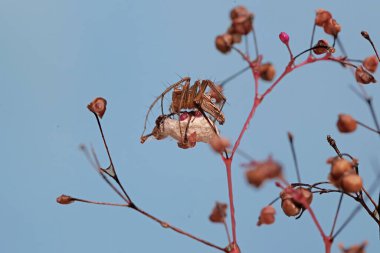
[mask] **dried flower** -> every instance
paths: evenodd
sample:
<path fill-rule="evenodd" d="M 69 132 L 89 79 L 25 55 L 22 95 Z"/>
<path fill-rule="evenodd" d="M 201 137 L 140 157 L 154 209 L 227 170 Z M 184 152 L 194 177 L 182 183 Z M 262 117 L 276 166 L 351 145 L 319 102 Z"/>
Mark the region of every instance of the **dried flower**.
<path fill-rule="evenodd" d="M 215 42 L 216 47 L 220 52 L 225 53 L 229 52 L 231 50 L 233 43 L 233 38 L 231 34 L 226 33 L 221 35 L 220 35 L 216 37 Z"/>
<path fill-rule="evenodd" d="M 375 72 L 378 66 L 378 62 L 379 63 L 378 59 L 376 55 L 371 55 L 373 56 L 370 56 L 364 59 L 363 64 L 364 67 L 369 71 L 373 73 Z"/>
<path fill-rule="evenodd" d="M 56 199 L 57 203 L 65 205 L 68 204 L 70 204 L 75 201 L 71 196 L 63 195 L 60 196 Z"/>
<path fill-rule="evenodd" d="M 219 136 L 215 136 L 215 137 L 211 139 L 209 143 L 212 148 L 215 152 L 220 153 L 226 150 L 226 148 L 230 146 L 230 143 L 228 139 Z"/>
<path fill-rule="evenodd" d="M 87 108 L 92 112 L 96 114 L 101 118 L 102 118 L 106 110 L 107 101 L 104 98 L 100 97 L 96 97 L 91 103 L 87 105 Z"/>
<path fill-rule="evenodd" d="M 216 202 L 215 206 L 213 209 L 211 215 L 210 213 L 209 219 L 211 222 L 218 223 L 222 223 L 224 222 L 227 215 L 226 212 L 228 205 L 224 203 L 222 203 Z"/>
<path fill-rule="evenodd" d="M 275 69 L 273 65 L 274 64 L 269 63 L 265 63 L 265 64 L 260 65 L 259 70 L 260 76 L 263 80 L 267 81 L 271 81 L 273 80 L 276 73 Z"/>
<path fill-rule="evenodd" d="M 313 52 L 318 55 L 323 54 L 329 52 L 329 49 L 330 47 L 327 41 L 328 40 L 319 40 L 315 46 L 314 47 Z"/>
<path fill-rule="evenodd" d="M 355 119 L 351 116 L 347 114 L 339 114 L 338 117 L 337 126 L 338 130 L 342 133 L 349 133 L 354 132 L 357 128 L 357 123 Z"/>
<path fill-rule="evenodd" d="M 265 224 L 269 225 L 274 223 L 275 221 L 275 216 L 276 212 L 273 206 L 269 205 L 269 206 L 264 207 L 261 211 L 257 224 L 257 226 L 259 226 L 263 224 Z"/>
<path fill-rule="evenodd" d="M 362 188 L 362 184 L 363 186 L 362 180 L 360 176 L 354 173 L 350 173 L 344 175 L 341 181 L 341 188 L 342 188 L 344 192 L 352 193 L 359 192 Z"/>
<path fill-rule="evenodd" d="M 279 35 L 280 40 L 285 44 L 288 44 L 289 40 L 290 39 L 288 34 L 284 32 L 281 32 Z"/>
<path fill-rule="evenodd" d="M 341 30 L 341 26 L 337 23 L 335 19 L 331 18 L 326 23 L 325 22 L 323 26 L 325 33 L 335 36 L 339 35 L 338 34 Z"/>
<path fill-rule="evenodd" d="M 282 202 L 281 206 L 284 212 L 287 216 L 297 216 L 300 212 L 301 210 L 305 208 L 299 201 L 298 196 L 295 200 L 295 194 L 300 194 L 299 197 L 303 197 L 309 206 L 312 202 L 313 198 L 313 194 L 310 190 L 306 188 L 300 187 L 294 189 L 293 187 L 289 186 L 289 187 L 285 189 L 280 193 L 280 197 L 282 201 Z"/>
<path fill-rule="evenodd" d="M 332 18 L 332 14 L 329 12 L 323 9 L 318 9 L 316 12 L 315 25 L 323 27 L 326 22 Z"/>
<path fill-rule="evenodd" d="M 274 161 L 270 158 L 265 161 L 261 162 L 254 161 L 248 164 L 244 164 L 241 166 L 248 168 L 247 172 L 246 173 L 246 178 L 249 184 L 250 184 L 256 187 L 260 187 L 264 182 L 265 180 L 272 179 L 283 176 L 282 175 L 282 168 L 280 164 Z"/>
<path fill-rule="evenodd" d="M 365 70 L 364 70 L 362 66 L 358 66 L 355 72 L 355 77 L 357 82 L 364 84 L 375 83 L 376 81 L 374 77 L 368 72 Z"/>
<path fill-rule="evenodd" d="M 238 18 L 242 17 L 246 17 L 252 15 L 252 13 L 247 10 L 244 6 L 237 6 L 233 8 L 230 13 L 230 17 L 232 21 Z"/>

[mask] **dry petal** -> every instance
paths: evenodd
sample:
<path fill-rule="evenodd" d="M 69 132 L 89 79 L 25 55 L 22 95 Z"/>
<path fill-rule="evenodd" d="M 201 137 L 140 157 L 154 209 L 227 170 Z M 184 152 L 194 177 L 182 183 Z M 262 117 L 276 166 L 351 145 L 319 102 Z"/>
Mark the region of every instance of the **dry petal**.
<path fill-rule="evenodd" d="M 248 168 L 247 173 L 246 171 L 246 176 L 248 183 L 256 187 L 260 187 L 265 180 L 272 179 L 283 176 L 282 175 L 282 168 L 280 164 L 274 161 L 270 158 L 268 160 L 261 162 L 254 161 L 248 164 L 244 164 L 241 166 Z"/>

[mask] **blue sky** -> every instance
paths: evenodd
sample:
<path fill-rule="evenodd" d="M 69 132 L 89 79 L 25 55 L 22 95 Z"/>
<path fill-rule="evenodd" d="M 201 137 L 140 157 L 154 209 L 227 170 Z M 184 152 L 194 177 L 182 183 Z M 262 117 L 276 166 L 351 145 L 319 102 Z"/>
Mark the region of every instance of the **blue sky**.
<path fill-rule="evenodd" d="M 373 53 L 370 47 L 360 36 L 361 29 L 369 31 L 376 44 L 380 45 L 378 18 L 380 3 L 375 1 L 282 1 L 238 1 L 226 0 L 200 1 L 139 1 L 117 0 L 102 1 L 0 0 L 0 81 L 3 95 L 0 102 L 1 126 L 0 130 L 2 175 L 0 179 L 0 252 L 213 252 L 206 247 L 172 232 L 164 230 L 149 220 L 127 209 L 76 204 L 65 206 L 56 205 L 55 198 L 62 193 L 94 200 L 118 202 L 118 198 L 94 172 L 79 149 L 80 144 L 93 145 L 104 165 L 107 161 L 95 120 L 85 107 L 94 97 L 101 96 L 108 100 L 108 110 L 102 122 L 120 178 L 139 206 L 173 224 L 222 246 L 227 244 L 222 226 L 209 223 L 208 216 L 216 200 L 227 202 L 226 176 L 222 161 L 204 143 L 191 150 L 178 150 L 175 140 L 150 141 L 141 146 L 139 141 L 146 111 L 153 100 L 169 84 L 178 81 L 179 76 L 191 76 L 192 80 L 201 79 L 222 80 L 246 65 L 237 54 L 221 55 L 214 47 L 214 37 L 225 31 L 229 23 L 228 13 L 234 6 L 242 4 L 254 12 L 260 50 L 265 60 L 273 62 L 279 74 L 289 59 L 286 49 L 277 37 L 282 30 L 289 34 L 293 51 L 299 52 L 308 46 L 316 8 L 327 8 L 342 25 L 341 38 L 351 58 L 361 59 Z M 367 186 L 372 182 L 380 144 L 376 135 L 362 129 L 351 135 L 342 135 L 334 128 L 338 113 L 347 113 L 373 126 L 367 106 L 348 88 L 355 82 L 350 72 L 333 63 L 319 63 L 298 70 L 285 78 L 258 110 L 241 145 L 242 149 L 258 160 L 271 155 L 283 164 L 287 178 L 292 182 L 296 179 L 286 135 L 287 130 L 294 133 L 303 180 L 307 182 L 325 181 L 329 168 L 324 161 L 334 154 L 325 141 L 326 134 L 334 136 L 342 150 L 359 158 L 364 182 Z M 237 156 L 233 166 L 239 244 L 244 252 L 276 252 L 279 248 L 289 252 L 323 252 L 322 242 L 307 213 L 298 221 L 285 217 L 277 204 L 278 215 L 275 225 L 257 228 L 255 224 L 261 208 L 274 198 L 279 192 L 272 182 L 259 191 L 248 186 L 244 178 L 244 171 L 239 165 L 247 161 Z M 233 140 L 237 137 L 253 99 L 252 77 L 247 73 L 227 85 L 225 93 L 229 103 L 225 106 L 226 123 L 220 129 L 223 135 Z M 335 241 L 347 244 L 358 243 L 365 239 L 369 241 L 368 252 L 379 252 L 378 228 L 363 211 L 358 216 Z M 325 230 L 329 230 L 339 196 L 315 196 L 313 206 Z M 379 89 L 376 84 L 365 88 L 374 99 L 375 109 L 380 108 Z M 345 217 L 356 205 L 345 198 L 341 217 Z M 318 30 L 316 38 L 329 38 Z M 339 252 L 336 244 L 332 252 Z M 154 116 L 149 123 L 153 128 Z"/>

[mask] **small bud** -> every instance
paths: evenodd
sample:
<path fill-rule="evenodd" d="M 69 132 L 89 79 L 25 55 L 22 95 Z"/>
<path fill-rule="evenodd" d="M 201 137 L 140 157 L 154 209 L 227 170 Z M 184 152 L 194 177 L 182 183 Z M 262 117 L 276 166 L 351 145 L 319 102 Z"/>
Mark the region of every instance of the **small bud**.
<path fill-rule="evenodd" d="M 362 84 L 364 84 L 375 83 L 376 81 L 374 77 L 368 72 L 365 70 L 364 70 L 362 66 L 358 66 L 355 72 L 355 75 L 356 81 Z"/>
<path fill-rule="evenodd" d="M 319 40 L 317 44 L 314 47 L 313 52 L 317 55 L 323 54 L 328 52 L 330 47 L 327 41 L 328 40 Z"/>
<path fill-rule="evenodd" d="M 257 226 L 259 226 L 263 224 L 265 224 L 269 225 L 274 223 L 275 221 L 275 216 L 276 212 L 273 206 L 269 205 L 269 206 L 264 207 L 261 211 L 257 224 Z"/>
<path fill-rule="evenodd" d="M 107 101 L 104 98 L 100 97 L 96 97 L 91 103 L 87 105 L 87 108 L 92 112 L 96 114 L 101 118 L 102 118 L 106 110 Z"/>
<path fill-rule="evenodd" d="M 233 38 L 231 34 L 226 34 L 228 33 L 224 34 L 223 34 L 216 37 L 215 42 L 216 47 L 220 52 L 225 53 L 229 52 L 231 50 L 233 43 Z"/>
<path fill-rule="evenodd" d="M 360 176 L 356 174 L 348 174 L 344 175 L 341 181 L 341 188 L 342 188 L 344 192 L 352 193 L 359 192 L 362 188 L 362 180 Z"/>
<path fill-rule="evenodd" d="M 357 123 L 355 119 L 351 116 L 347 114 L 339 114 L 338 117 L 337 126 L 338 130 L 342 133 L 349 133 L 354 132 L 357 128 Z"/>
<path fill-rule="evenodd" d="M 370 36 L 369 36 L 368 32 L 364 31 L 361 31 L 361 34 L 365 39 L 370 40 Z"/>
<path fill-rule="evenodd" d="M 216 202 L 215 206 L 212 211 L 212 212 L 209 217 L 209 219 L 211 222 L 218 223 L 222 223 L 224 222 L 227 215 L 226 212 L 228 206 L 226 205 L 228 204 Z"/>
<path fill-rule="evenodd" d="M 219 136 L 215 136 L 217 137 L 212 138 L 209 143 L 213 150 L 218 153 L 222 153 L 226 148 L 230 146 L 230 143 L 228 139 Z"/>
<path fill-rule="evenodd" d="M 274 66 L 270 63 L 266 63 L 261 65 L 260 64 L 259 70 L 260 76 L 263 80 L 267 81 L 271 81 L 273 80 L 276 73 Z"/>
<path fill-rule="evenodd" d="M 323 9 L 318 9 L 316 12 L 315 25 L 323 27 L 326 22 L 332 18 L 332 14 L 329 12 Z"/>
<path fill-rule="evenodd" d="M 378 57 L 377 59 L 376 55 L 371 55 L 373 56 L 370 56 L 364 59 L 363 64 L 364 67 L 369 71 L 373 73 L 375 72 L 378 66 L 379 60 L 378 62 Z"/>
<path fill-rule="evenodd" d="M 56 200 L 57 203 L 65 205 L 68 204 L 70 204 L 75 201 L 72 197 L 66 195 L 63 195 L 59 196 Z"/>
<path fill-rule="evenodd" d="M 331 18 L 326 23 L 325 22 L 323 26 L 325 33 L 335 36 L 339 35 L 338 34 L 341 30 L 341 26 L 337 23 L 335 19 Z"/>
<path fill-rule="evenodd" d="M 288 44 L 289 40 L 289 35 L 287 33 L 283 32 L 282 31 L 279 35 L 280 40 L 285 44 Z"/>

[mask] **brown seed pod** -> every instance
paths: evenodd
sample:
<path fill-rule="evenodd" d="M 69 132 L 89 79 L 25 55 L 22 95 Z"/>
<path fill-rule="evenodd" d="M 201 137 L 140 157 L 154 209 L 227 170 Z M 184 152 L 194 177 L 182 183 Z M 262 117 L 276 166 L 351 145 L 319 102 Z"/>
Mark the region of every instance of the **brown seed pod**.
<path fill-rule="evenodd" d="M 346 173 L 352 170 L 353 168 L 353 164 L 347 160 L 343 158 L 335 158 L 331 163 L 331 169 L 330 173 L 331 175 L 334 179 L 338 179 L 340 178 Z"/>
<path fill-rule="evenodd" d="M 364 59 L 363 64 L 364 67 L 369 71 L 373 73 L 375 72 L 378 66 L 378 62 L 379 63 L 378 59 L 376 55 L 371 55 L 373 56 L 370 56 Z"/>
<path fill-rule="evenodd" d="M 362 188 L 363 185 L 362 180 L 360 176 L 354 173 L 350 174 L 346 174 L 342 177 L 341 184 L 341 188 L 342 188 L 344 192 L 352 193 L 359 192 Z"/>
<path fill-rule="evenodd" d="M 351 116 L 347 114 L 339 114 L 338 117 L 337 126 L 338 130 L 342 133 L 349 133 L 354 132 L 357 128 L 357 123 L 355 119 Z"/>
<path fill-rule="evenodd" d="M 228 205 L 224 203 L 222 203 L 216 202 L 216 203 L 213 209 L 211 215 L 210 213 L 209 219 L 211 222 L 218 223 L 222 223 L 225 221 L 225 217 L 227 216 L 226 212 Z"/>
<path fill-rule="evenodd" d="M 311 204 L 313 199 L 313 195 L 311 191 L 310 190 L 306 188 L 301 187 L 296 189 L 298 190 L 296 191 L 300 191 L 303 196 L 308 204 L 309 205 Z"/>
<path fill-rule="evenodd" d="M 317 9 L 316 13 L 315 24 L 322 27 L 328 20 L 332 18 L 332 14 L 329 12 L 323 9 Z"/>
<path fill-rule="evenodd" d="M 225 53 L 229 52 L 231 50 L 233 43 L 233 38 L 231 34 L 225 33 L 227 34 L 223 34 L 216 37 L 215 42 L 216 47 L 220 52 Z"/>
<path fill-rule="evenodd" d="M 263 184 L 265 180 L 277 178 L 275 177 L 282 177 L 282 168 L 280 164 L 274 161 L 270 158 L 267 160 L 262 162 L 258 162 L 254 161 L 248 164 L 243 164 L 243 167 L 249 168 L 248 169 L 246 173 L 247 182 L 255 187 L 259 187 Z"/>
<path fill-rule="evenodd" d="M 273 65 L 274 64 L 269 63 L 265 63 L 265 64 L 260 65 L 259 70 L 260 76 L 263 80 L 267 81 L 271 81 L 273 80 L 276 73 L 275 69 Z"/>
<path fill-rule="evenodd" d="M 338 34 L 341 30 L 341 26 L 337 23 L 335 19 L 332 18 L 325 22 L 323 26 L 325 33 L 335 36 L 339 35 Z"/>
<path fill-rule="evenodd" d="M 284 213 L 288 216 L 296 216 L 300 213 L 301 209 L 301 208 L 296 205 L 291 199 L 285 199 L 287 200 L 283 200 L 281 204 L 281 207 Z"/>
<path fill-rule="evenodd" d="M 211 147 L 215 152 L 220 153 L 224 152 L 228 146 L 229 147 L 231 145 L 228 139 L 219 136 L 215 136 L 215 137 L 211 139 L 209 144 L 210 144 Z"/>
<path fill-rule="evenodd" d="M 374 77 L 368 72 L 365 70 L 364 70 L 362 66 L 358 66 L 355 72 L 355 75 L 356 81 L 362 84 L 364 84 L 375 83 L 376 81 Z"/>
<path fill-rule="evenodd" d="M 65 205 L 68 204 L 70 204 L 75 201 L 72 197 L 66 195 L 62 195 L 60 196 L 56 199 L 57 203 Z"/>
<path fill-rule="evenodd" d="M 324 54 L 328 52 L 330 47 L 327 41 L 322 39 L 321 41 L 320 39 L 314 47 L 313 52 L 317 55 Z"/>
<path fill-rule="evenodd" d="M 104 98 L 100 97 L 96 97 L 91 103 L 87 105 L 87 108 L 92 112 L 96 114 L 101 118 L 102 118 L 106 110 L 107 101 Z"/>
<path fill-rule="evenodd" d="M 240 17 L 246 17 L 252 15 L 254 15 L 243 6 L 236 6 L 231 10 L 230 15 L 231 20 L 234 21 L 236 19 Z"/>
<path fill-rule="evenodd" d="M 274 223 L 275 221 L 275 216 L 276 212 L 273 206 L 269 205 L 269 206 L 264 207 L 261 211 L 257 224 L 257 226 L 259 226 L 263 224 L 265 224 L 269 225 Z"/>
<path fill-rule="evenodd" d="M 367 241 L 365 241 L 361 244 L 354 245 L 348 248 L 344 248 L 343 244 L 339 244 L 339 247 L 342 253 L 366 253 L 365 248 L 367 244 Z"/>
<path fill-rule="evenodd" d="M 253 15 L 248 15 L 250 16 L 243 16 L 236 18 L 232 21 L 232 25 L 231 25 L 236 34 L 245 35 L 246 35 L 252 31 L 253 27 Z"/>

